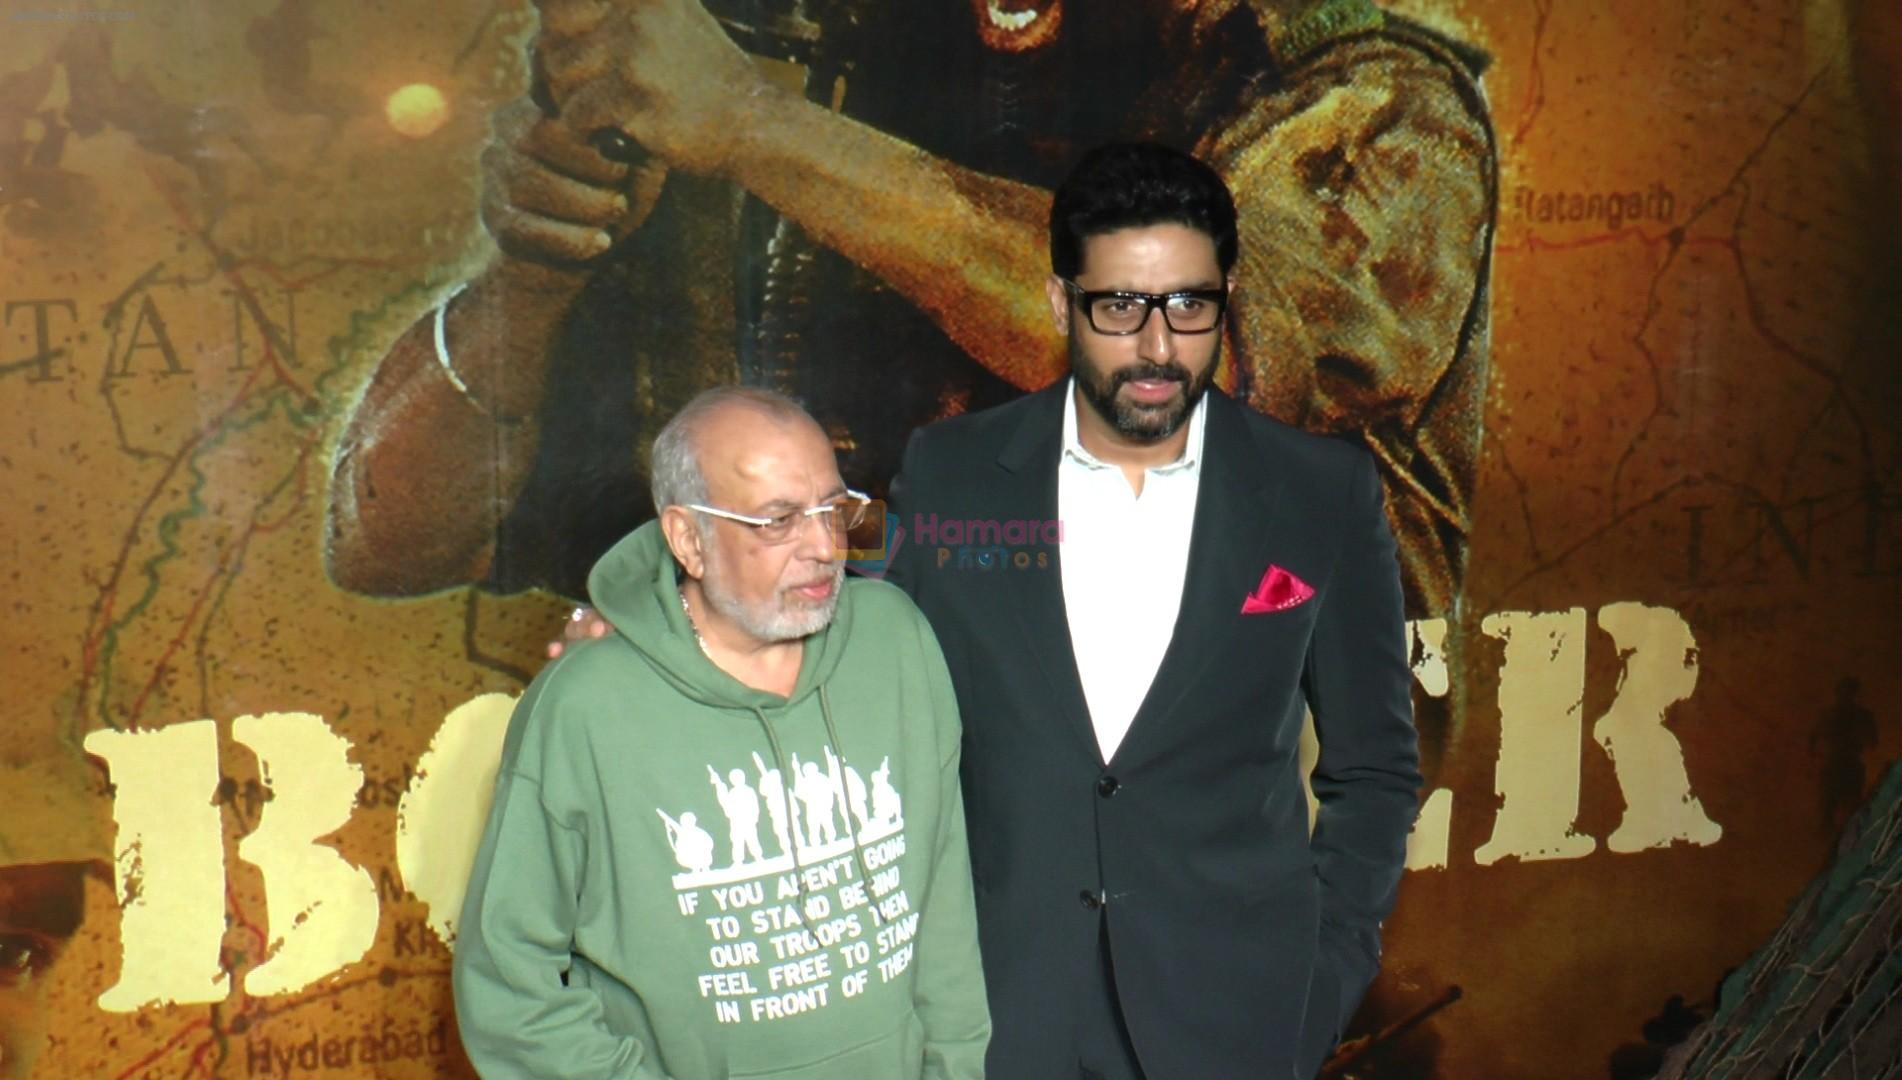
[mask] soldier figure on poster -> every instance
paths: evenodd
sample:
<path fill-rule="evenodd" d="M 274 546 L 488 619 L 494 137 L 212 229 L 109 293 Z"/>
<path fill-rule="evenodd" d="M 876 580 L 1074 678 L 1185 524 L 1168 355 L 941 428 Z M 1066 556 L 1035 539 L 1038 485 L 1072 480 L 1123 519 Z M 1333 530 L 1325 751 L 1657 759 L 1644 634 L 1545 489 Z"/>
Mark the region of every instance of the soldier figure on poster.
<path fill-rule="evenodd" d="M 1047 190 L 1082 148 L 1113 137 L 1146 137 L 1200 150 L 1236 191 L 1246 249 L 1220 385 L 1263 411 L 1309 429 L 1350 435 L 1375 453 L 1389 494 L 1412 616 L 1451 615 L 1460 591 L 1487 368 L 1487 280 L 1496 196 L 1494 148 L 1472 51 L 1359 0 L 1148 0 L 1127 4 L 938 0 L 903 7 L 827 4 L 826 55 L 853 58 L 845 81 L 812 88 L 824 105 L 773 85 L 696 0 L 544 0 L 530 93 L 497 115 L 486 168 L 484 218 L 501 251 L 495 263 L 399 339 L 374 376 L 340 448 L 331 497 L 329 563 L 340 585 L 377 594 L 411 594 L 473 582 L 504 590 L 543 585 L 575 597 L 591 560 L 645 515 L 639 454 L 654 421 L 702 387 L 733 381 L 774 387 L 807 399 L 839 450 L 848 483 L 881 493 L 912 428 L 1048 385 L 1065 370 L 1035 307 Z"/>

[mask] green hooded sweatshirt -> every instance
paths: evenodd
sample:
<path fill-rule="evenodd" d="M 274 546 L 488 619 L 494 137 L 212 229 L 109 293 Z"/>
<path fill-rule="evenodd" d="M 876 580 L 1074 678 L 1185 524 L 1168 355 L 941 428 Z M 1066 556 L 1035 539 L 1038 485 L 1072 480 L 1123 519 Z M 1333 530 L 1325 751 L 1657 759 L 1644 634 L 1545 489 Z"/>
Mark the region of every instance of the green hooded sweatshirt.
<path fill-rule="evenodd" d="M 806 639 L 798 683 L 788 699 L 740 684 L 702 654 L 677 594 L 675 565 L 655 522 L 623 538 L 591 571 L 590 597 L 619 633 L 571 648 L 533 680 L 510 721 L 492 805 L 459 924 L 453 987 L 464 1046 L 484 1077 L 760 1078 L 826 1080 L 980 1077 L 989 1033 L 959 783 L 960 725 L 946 667 L 929 626 L 902 591 L 874 580 L 848 579 L 830 627 Z"/>

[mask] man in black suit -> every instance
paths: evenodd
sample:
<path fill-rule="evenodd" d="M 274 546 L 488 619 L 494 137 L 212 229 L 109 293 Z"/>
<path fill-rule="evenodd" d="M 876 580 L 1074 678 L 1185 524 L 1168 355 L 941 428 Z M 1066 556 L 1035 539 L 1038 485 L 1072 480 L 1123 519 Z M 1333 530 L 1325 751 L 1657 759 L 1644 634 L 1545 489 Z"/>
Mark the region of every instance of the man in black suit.
<path fill-rule="evenodd" d="M 1218 175 L 1190 156 L 1152 144 L 1119 144 L 1092 151 L 1057 191 L 1051 213 L 1050 310 L 1068 342 L 1072 377 L 1023 399 L 918 431 L 893 489 L 893 508 L 907 536 L 888 572 L 923 608 L 943 643 L 965 724 L 964 781 L 983 954 L 995 1030 L 987 1067 L 993 1079 L 1313 1077 L 1379 966 L 1379 925 L 1392 906 L 1420 786 L 1397 561 L 1373 456 L 1356 444 L 1304 433 L 1248 410 L 1214 388 L 1237 241 L 1234 204 Z M 1320 808 L 1311 833 L 1296 751 L 1305 710 L 1312 710 L 1321 749 L 1311 780 Z"/>

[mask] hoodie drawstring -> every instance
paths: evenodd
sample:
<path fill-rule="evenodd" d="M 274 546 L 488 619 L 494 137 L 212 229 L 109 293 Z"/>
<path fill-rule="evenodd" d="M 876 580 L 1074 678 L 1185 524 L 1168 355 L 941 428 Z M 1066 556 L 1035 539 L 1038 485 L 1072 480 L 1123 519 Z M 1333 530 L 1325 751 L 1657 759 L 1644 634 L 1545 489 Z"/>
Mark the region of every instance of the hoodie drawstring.
<path fill-rule="evenodd" d="M 824 683 L 819 683 L 818 692 L 822 715 L 828 738 L 839 760 L 841 769 L 845 768 L 849 763 L 832 718 L 827 691 Z M 854 826 L 851 810 L 848 806 L 844 812 L 852 842 L 855 859 L 869 895 L 871 884 L 871 873 L 864 858 L 859 836 L 859 828 Z"/>
<path fill-rule="evenodd" d="M 773 726 L 760 707 L 752 705 L 751 709 L 767 738 L 775 767 L 781 777 L 781 797 L 786 803 L 790 853 L 795 863 L 795 902 L 799 905 L 802 921 L 804 917 L 803 906 L 803 875 L 804 865 L 799 856 L 798 824 L 793 818 L 794 795 L 792 786 L 798 779 L 789 767 Z"/>
<path fill-rule="evenodd" d="M 795 864 L 795 904 L 803 924 L 806 917 L 803 879 L 805 866 L 800 857 L 797 824 L 789 819 L 794 796 L 789 785 L 781 789 L 788 808 L 791 854 Z M 837 757 L 842 770 L 848 762 L 834 722 L 825 685 L 821 683 L 818 688 L 819 703 L 830 749 Z M 775 765 L 783 778 L 792 774 L 773 726 L 762 708 L 752 705 L 751 710 L 766 735 Z M 871 873 L 864 857 L 857 826 L 848 807 L 841 807 L 852 843 L 855 861 L 869 895 L 871 884 Z"/>

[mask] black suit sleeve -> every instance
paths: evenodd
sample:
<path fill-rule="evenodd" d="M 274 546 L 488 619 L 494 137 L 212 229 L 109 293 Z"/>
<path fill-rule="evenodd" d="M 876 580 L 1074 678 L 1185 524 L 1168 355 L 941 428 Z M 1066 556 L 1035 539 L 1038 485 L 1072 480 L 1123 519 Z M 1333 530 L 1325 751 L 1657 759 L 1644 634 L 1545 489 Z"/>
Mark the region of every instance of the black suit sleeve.
<path fill-rule="evenodd" d="M 1380 952 L 1380 924 L 1392 908 L 1405 857 L 1406 840 L 1416 814 L 1420 783 L 1402 595 L 1395 545 L 1383 509 L 1380 484 L 1371 454 L 1359 454 L 1344 509 L 1339 560 L 1324 593 L 1305 666 L 1304 685 L 1321 748 L 1311 782 L 1320 806 L 1311 842 L 1321 887 L 1321 940 L 1303 1044 L 1308 1053 L 1324 1035 L 1330 1047 L 1377 972 Z"/>
<path fill-rule="evenodd" d="M 914 520 L 919 489 L 922 479 L 924 453 L 921 448 L 924 435 L 923 428 L 913 431 L 907 443 L 898 475 L 891 481 L 887 500 L 889 512 L 894 516 L 896 528 L 892 541 L 897 544 L 886 570 L 884 580 L 901 588 L 917 602 L 919 593 L 922 550 L 915 542 L 910 523 Z"/>

